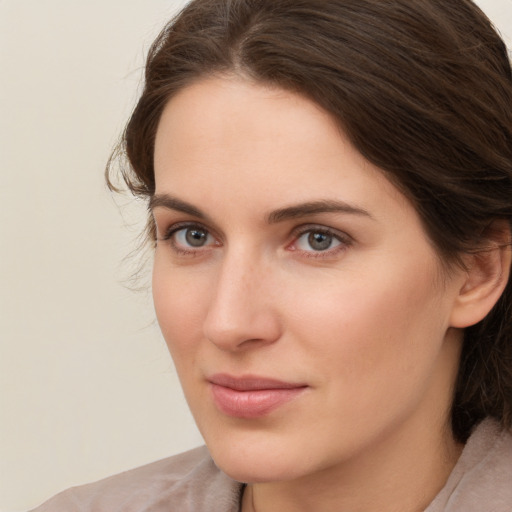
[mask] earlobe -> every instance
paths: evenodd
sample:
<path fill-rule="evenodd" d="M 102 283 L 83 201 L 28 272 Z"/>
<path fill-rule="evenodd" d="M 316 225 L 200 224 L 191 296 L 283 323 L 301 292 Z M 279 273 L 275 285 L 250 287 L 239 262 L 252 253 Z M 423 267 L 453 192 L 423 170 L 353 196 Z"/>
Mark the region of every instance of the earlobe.
<path fill-rule="evenodd" d="M 482 320 L 489 313 L 501 296 L 506 286 L 510 276 L 512 258 L 510 226 L 507 221 L 495 221 L 488 230 L 489 234 L 486 238 L 489 245 L 480 251 L 472 254 L 467 254 L 464 258 L 466 269 L 464 281 L 459 291 L 451 316 L 451 327 L 464 328 L 475 324 Z"/>

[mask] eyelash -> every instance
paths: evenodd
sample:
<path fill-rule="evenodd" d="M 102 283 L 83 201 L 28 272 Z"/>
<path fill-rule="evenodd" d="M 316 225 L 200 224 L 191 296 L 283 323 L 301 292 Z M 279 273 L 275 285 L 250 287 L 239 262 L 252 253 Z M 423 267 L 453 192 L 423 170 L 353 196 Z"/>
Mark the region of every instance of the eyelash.
<path fill-rule="evenodd" d="M 289 251 L 301 253 L 303 257 L 312 258 L 325 258 L 332 257 L 345 250 L 353 244 L 353 239 L 345 233 L 334 230 L 325 226 L 311 224 L 300 226 L 292 231 L 293 241 L 285 246 Z M 212 244 L 201 247 L 187 249 L 180 245 L 174 240 L 174 236 L 180 231 L 188 229 L 195 229 L 206 232 L 208 236 L 215 237 L 208 228 L 198 223 L 186 222 L 174 224 L 166 230 L 164 236 L 158 240 L 170 243 L 173 250 L 179 255 L 186 256 L 197 256 L 206 249 L 212 246 Z M 309 233 L 319 234 L 330 237 L 340 243 L 334 247 L 318 251 L 312 250 L 308 251 L 298 249 L 294 247 L 302 237 Z M 217 241 L 213 246 L 220 246 L 223 244 Z"/>
<path fill-rule="evenodd" d="M 332 257 L 347 249 L 353 243 L 353 239 L 345 233 L 334 230 L 325 226 L 317 225 L 311 224 L 313 225 L 304 225 L 297 228 L 292 232 L 293 238 L 292 243 L 287 245 L 290 250 L 299 252 L 300 251 L 304 257 L 311 258 L 327 258 Z M 312 250 L 308 251 L 292 248 L 291 247 L 297 244 L 301 237 L 309 233 L 325 235 L 340 243 L 333 248 L 328 248 L 325 250 L 318 251 Z"/>
<path fill-rule="evenodd" d="M 182 246 L 178 245 L 174 239 L 174 236 L 180 231 L 188 229 L 196 229 L 201 231 L 205 231 L 208 235 L 213 236 L 208 228 L 198 223 L 185 222 L 179 223 L 173 225 L 166 230 L 164 236 L 159 240 L 169 243 L 172 248 L 178 255 L 185 256 L 198 256 L 199 254 L 204 248 L 202 247 L 187 249 Z M 219 246 L 222 244 L 218 243 L 214 244 Z"/>

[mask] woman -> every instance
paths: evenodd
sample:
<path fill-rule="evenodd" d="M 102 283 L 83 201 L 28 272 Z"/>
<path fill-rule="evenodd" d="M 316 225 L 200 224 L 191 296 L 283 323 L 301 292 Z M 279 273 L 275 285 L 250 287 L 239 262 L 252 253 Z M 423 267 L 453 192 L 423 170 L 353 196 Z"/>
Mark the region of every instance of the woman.
<path fill-rule="evenodd" d="M 129 158 L 123 176 L 132 193 L 147 198 L 150 211 L 148 234 L 155 244 L 153 290 L 156 313 L 192 411 L 207 446 L 58 496 L 37 510 L 324 511 L 512 511 L 512 292 L 510 283 L 512 198 L 512 75 L 505 46 L 481 11 L 468 0 L 329 0 L 195 0 L 164 29 L 149 53 L 144 91 L 126 129 L 120 152 Z"/>

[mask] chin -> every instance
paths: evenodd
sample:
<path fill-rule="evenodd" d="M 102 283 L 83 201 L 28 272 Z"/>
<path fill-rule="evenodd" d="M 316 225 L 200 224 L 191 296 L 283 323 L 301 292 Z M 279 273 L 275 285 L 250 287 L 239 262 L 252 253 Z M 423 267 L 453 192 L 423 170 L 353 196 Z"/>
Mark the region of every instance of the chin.
<path fill-rule="evenodd" d="M 258 460 L 244 458 L 222 457 L 214 458 L 215 464 L 226 474 L 235 481 L 246 483 L 260 483 L 293 480 L 301 475 L 295 467 L 293 470 L 281 461 L 277 463 L 270 458 L 258 458 Z"/>
<path fill-rule="evenodd" d="M 297 457 L 299 450 L 286 447 L 282 440 L 274 446 L 267 439 L 260 442 L 254 439 L 248 439 L 244 442 L 236 444 L 231 438 L 231 442 L 221 443 L 221 445 L 207 443 L 211 455 L 216 465 L 231 478 L 237 481 L 247 483 L 259 483 L 292 480 L 301 476 L 305 471 L 304 465 L 306 457 Z"/>

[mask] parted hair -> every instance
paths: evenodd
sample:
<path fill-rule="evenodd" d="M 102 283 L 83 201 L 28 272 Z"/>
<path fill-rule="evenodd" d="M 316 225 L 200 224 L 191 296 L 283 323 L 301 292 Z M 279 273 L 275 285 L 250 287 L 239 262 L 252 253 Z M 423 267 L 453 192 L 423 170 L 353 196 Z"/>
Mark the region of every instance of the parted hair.
<path fill-rule="evenodd" d="M 471 0 L 194 0 L 166 25 L 150 49 L 145 69 L 144 89 L 107 168 L 107 179 L 112 189 L 117 169 L 133 194 L 150 198 L 155 190 L 153 159 L 155 135 L 164 106 L 179 91 L 198 80 L 213 75 L 240 75 L 256 82 L 297 92 L 316 102 L 334 117 L 357 150 L 380 169 L 410 200 L 421 217 L 425 230 L 444 263 L 460 264 L 462 254 L 488 249 L 488 228 L 497 218 L 512 223 L 512 74 L 506 46 L 486 16 Z M 512 280 L 486 319 L 466 329 L 451 415 L 454 436 L 464 442 L 476 424 L 488 415 L 497 419 L 506 427 L 512 427 Z M 149 235 L 154 237 L 154 227 L 149 217 Z"/>

